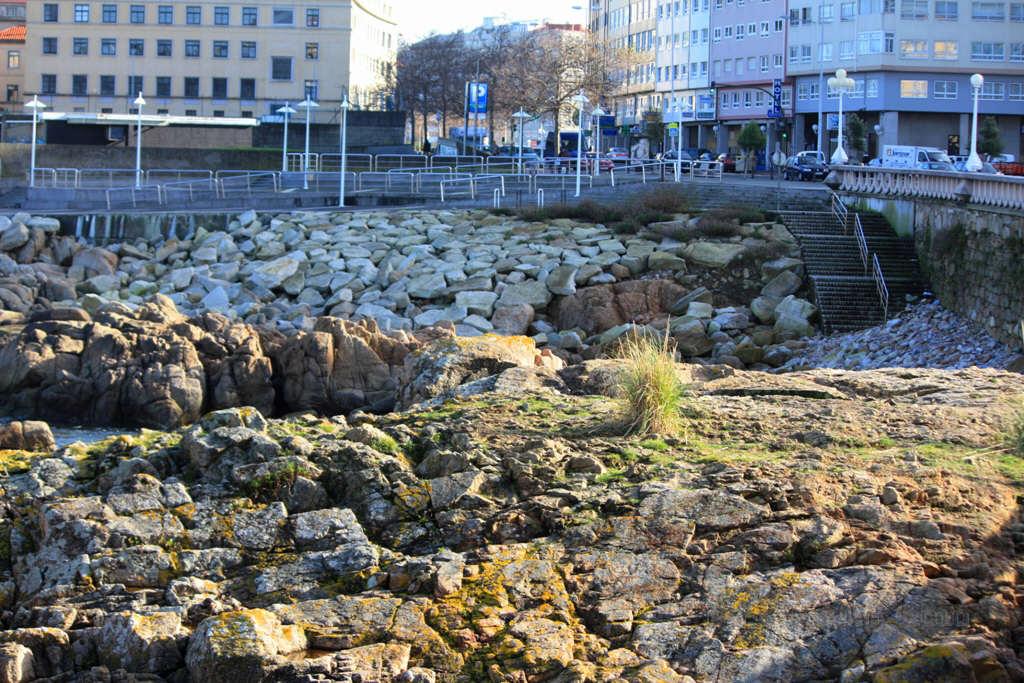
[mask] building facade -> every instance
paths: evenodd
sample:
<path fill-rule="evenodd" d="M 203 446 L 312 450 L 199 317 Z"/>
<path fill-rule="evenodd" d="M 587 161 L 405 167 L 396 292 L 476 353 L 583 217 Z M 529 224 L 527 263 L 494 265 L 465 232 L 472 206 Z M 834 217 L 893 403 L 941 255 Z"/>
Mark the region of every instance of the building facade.
<path fill-rule="evenodd" d="M 632 125 L 640 122 L 646 112 L 660 110 L 661 101 L 656 88 L 656 75 L 658 23 L 656 16 L 658 4 L 655 0 L 590 0 L 588 19 L 591 35 L 603 47 L 625 57 L 622 61 L 622 67 L 613 75 L 618 85 L 610 101 L 602 104 L 605 109 L 614 114 L 621 125 Z"/>
<path fill-rule="evenodd" d="M 655 79 L 663 121 L 682 126 L 682 146 L 687 147 L 703 147 L 712 143 L 716 101 L 711 85 L 713 79 L 710 67 L 711 53 L 710 0 L 675 0 L 657 5 L 657 59 Z"/>
<path fill-rule="evenodd" d="M 23 103 L 22 98 L 25 88 L 25 71 L 26 5 L 25 0 L 5 0 L 0 3 L 0 55 L 0 95 L 3 99 L 0 103 L 0 112 L 20 111 Z"/>
<path fill-rule="evenodd" d="M 147 102 L 147 113 L 202 117 L 257 118 L 270 115 L 285 102 L 300 102 L 307 94 L 321 104 L 316 117 L 335 116 L 344 92 L 356 108 L 384 108 L 384 97 L 394 64 L 398 36 L 391 5 L 383 0 L 307 0 L 287 4 L 265 0 L 162 0 L 50 1 L 34 0 L 28 5 L 25 53 L 25 95 L 38 94 L 53 111 L 119 114 L 133 112 L 135 99 L 141 91 Z"/>
<path fill-rule="evenodd" d="M 846 68 L 856 84 L 852 92 L 844 96 L 844 109 L 865 120 L 869 134 L 862 153 L 875 157 L 886 143 L 939 147 L 954 153 L 968 153 L 973 92 L 968 79 L 975 72 L 986 77 L 978 108 L 982 116 L 996 116 L 1007 152 L 1020 156 L 1024 114 L 1024 2 L 981 0 L 880 0 L 794 1 L 790 4 L 788 67 L 796 86 L 794 141 L 799 148 L 815 148 L 818 135 L 815 125 L 834 150 L 838 94 L 827 90 L 827 79 L 838 67 Z"/>

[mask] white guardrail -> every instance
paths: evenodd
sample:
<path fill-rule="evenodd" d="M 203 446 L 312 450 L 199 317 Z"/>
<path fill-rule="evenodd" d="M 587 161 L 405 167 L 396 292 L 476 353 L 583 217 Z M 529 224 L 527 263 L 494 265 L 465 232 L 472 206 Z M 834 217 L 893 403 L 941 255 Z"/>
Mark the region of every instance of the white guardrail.
<path fill-rule="evenodd" d="M 1024 177 L 969 173 L 955 173 L 939 171 L 926 171 L 859 166 L 836 166 L 831 169 L 838 177 L 838 191 L 852 193 L 908 198 L 935 199 L 1017 210 L 1024 210 Z"/>

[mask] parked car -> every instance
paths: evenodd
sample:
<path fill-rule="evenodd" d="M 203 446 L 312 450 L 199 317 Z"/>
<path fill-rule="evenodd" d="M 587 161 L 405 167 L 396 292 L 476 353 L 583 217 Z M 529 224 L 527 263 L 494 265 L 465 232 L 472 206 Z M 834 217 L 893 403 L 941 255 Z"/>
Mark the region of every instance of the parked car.
<path fill-rule="evenodd" d="M 601 171 L 611 171 L 614 167 L 614 163 L 611 159 L 602 154 L 599 164 Z M 597 157 L 596 152 L 589 152 L 585 155 L 588 160 L 588 168 L 594 168 L 594 161 Z"/>
<path fill-rule="evenodd" d="M 922 170 L 955 171 L 954 167 L 945 151 L 937 148 L 897 145 L 886 145 L 883 149 L 882 162 L 884 167 L 891 168 Z"/>
<path fill-rule="evenodd" d="M 799 180 L 803 181 L 824 179 L 829 174 L 829 167 L 816 156 L 810 155 L 802 155 L 798 154 L 789 158 L 783 168 L 783 177 L 787 180 Z"/>
<path fill-rule="evenodd" d="M 724 153 L 717 156 L 717 161 L 722 163 L 724 172 L 736 173 L 736 159 L 727 153 Z"/>
<path fill-rule="evenodd" d="M 662 154 L 661 159 L 665 161 L 673 161 L 677 160 L 690 161 L 710 161 L 714 160 L 710 152 L 706 150 L 701 151 L 696 148 L 684 148 L 681 152 L 675 149 L 670 149 Z"/>
<path fill-rule="evenodd" d="M 610 147 L 604 155 L 607 159 L 620 160 L 628 160 L 630 157 L 630 152 L 626 148 L 616 147 Z"/>
<path fill-rule="evenodd" d="M 983 174 L 1003 175 L 1003 173 L 990 163 L 986 161 L 982 161 L 982 168 L 975 172 Z M 961 158 L 958 157 L 954 159 L 953 166 L 956 171 L 961 172 L 970 172 L 967 168 L 967 157 Z"/>

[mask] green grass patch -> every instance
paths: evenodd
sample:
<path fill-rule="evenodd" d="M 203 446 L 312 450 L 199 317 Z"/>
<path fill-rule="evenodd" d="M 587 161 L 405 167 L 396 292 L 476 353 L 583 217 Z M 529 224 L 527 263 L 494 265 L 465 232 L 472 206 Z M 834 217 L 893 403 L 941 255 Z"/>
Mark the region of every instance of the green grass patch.
<path fill-rule="evenodd" d="M 596 476 L 594 481 L 599 484 L 608 484 L 622 481 L 626 478 L 625 469 L 610 469 L 605 472 Z"/>
<path fill-rule="evenodd" d="M 1018 397 L 1011 402 L 1002 435 L 1002 439 L 1009 453 L 1020 458 L 1024 458 L 1024 397 Z"/>
<path fill-rule="evenodd" d="M 624 363 L 620 383 L 620 395 L 624 409 L 627 432 L 644 436 L 657 434 L 664 435 L 675 435 L 684 429 L 681 413 L 686 391 L 678 375 L 674 350 L 670 348 L 668 335 L 661 343 L 635 334 L 620 346 L 620 355 Z"/>

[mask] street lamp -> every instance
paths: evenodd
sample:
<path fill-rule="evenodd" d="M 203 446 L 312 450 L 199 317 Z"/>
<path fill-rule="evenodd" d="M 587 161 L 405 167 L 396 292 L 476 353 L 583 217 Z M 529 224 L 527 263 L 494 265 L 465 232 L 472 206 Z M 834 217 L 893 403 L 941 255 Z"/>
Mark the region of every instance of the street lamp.
<path fill-rule="evenodd" d="M 137 110 L 136 169 L 136 189 L 140 189 L 142 176 L 141 165 L 142 124 L 142 109 L 146 103 L 140 90 L 138 97 L 133 102 Z"/>
<path fill-rule="evenodd" d="M 525 125 L 526 120 L 532 117 L 521 107 L 519 111 L 511 116 L 516 119 L 519 135 L 518 163 L 519 169 L 519 173 L 523 174 L 523 152 Z"/>
<path fill-rule="evenodd" d="M 341 104 L 342 115 L 341 119 L 340 140 L 340 154 L 341 156 L 340 165 L 339 207 L 345 207 L 346 176 L 347 162 L 347 113 L 351 106 L 346 93 L 343 96 L 343 100 Z"/>
<path fill-rule="evenodd" d="M 282 173 L 287 172 L 288 139 L 289 129 L 289 117 L 298 112 L 286 102 L 285 105 L 277 109 L 276 113 L 283 115 L 284 119 L 283 139 L 282 160 Z"/>
<path fill-rule="evenodd" d="M 35 187 L 35 182 L 36 153 L 37 137 L 37 131 L 38 121 L 41 109 L 45 109 L 47 105 L 40 101 L 37 95 L 34 95 L 33 100 L 24 105 L 33 110 L 32 131 L 32 141 L 30 171 L 30 187 Z"/>
<path fill-rule="evenodd" d="M 581 89 L 579 94 L 571 99 L 578 106 L 579 110 L 578 146 L 577 153 L 576 184 L 576 188 L 575 197 L 580 197 L 581 192 L 582 154 L 584 107 L 590 102 Z"/>
<path fill-rule="evenodd" d="M 541 125 L 538 129 L 537 133 L 539 138 L 538 142 L 540 146 L 540 153 L 539 155 L 543 161 L 546 150 L 546 140 L 547 130 Z"/>
<path fill-rule="evenodd" d="M 606 113 L 599 105 L 591 113 L 592 118 L 596 122 L 595 165 L 595 175 L 599 176 L 601 165 L 600 159 L 601 147 L 601 138 L 602 134 L 600 122 L 601 117 L 605 117 Z"/>
<path fill-rule="evenodd" d="M 676 143 L 677 150 L 675 168 L 675 176 L 676 182 L 680 182 L 682 177 L 681 165 L 682 157 L 682 146 L 683 128 L 682 105 L 681 101 L 677 100 L 674 107 L 678 115 Z"/>
<path fill-rule="evenodd" d="M 835 76 L 828 79 L 828 85 L 829 89 L 837 92 L 839 101 L 838 116 L 838 139 L 837 148 L 831 159 L 832 164 L 837 165 L 842 165 L 847 163 L 849 158 L 843 147 L 843 97 L 846 92 L 853 89 L 855 85 L 853 79 L 849 78 L 845 69 L 840 68 L 835 72 Z"/>
<path fill-rule="evenodd" d="M 305 148 L 302 166 L 304 177 L 303 190 L 309 190 L 309 176 L 308 172 L 310 152 L 310 126 L 312 109 L 319 107 L 318 103 L 312 100 L 308 91 L 305 100 L 296 105 L 305 109 L 306 124 L 305 127 Z"/>
<path fill-rule="evenodd" d="M 973 92 L 973 116 L 971 146 L 971 151 L 965 166 L 966 170 L 970 172 L 976 172 L 982 169 L 982 163 L 977 150 L 978 128 L 978 120 L 979 98 L 984 81 L 984 77 L 980 73 L 975 73 L 970 77 L 970 82 Z"/>

